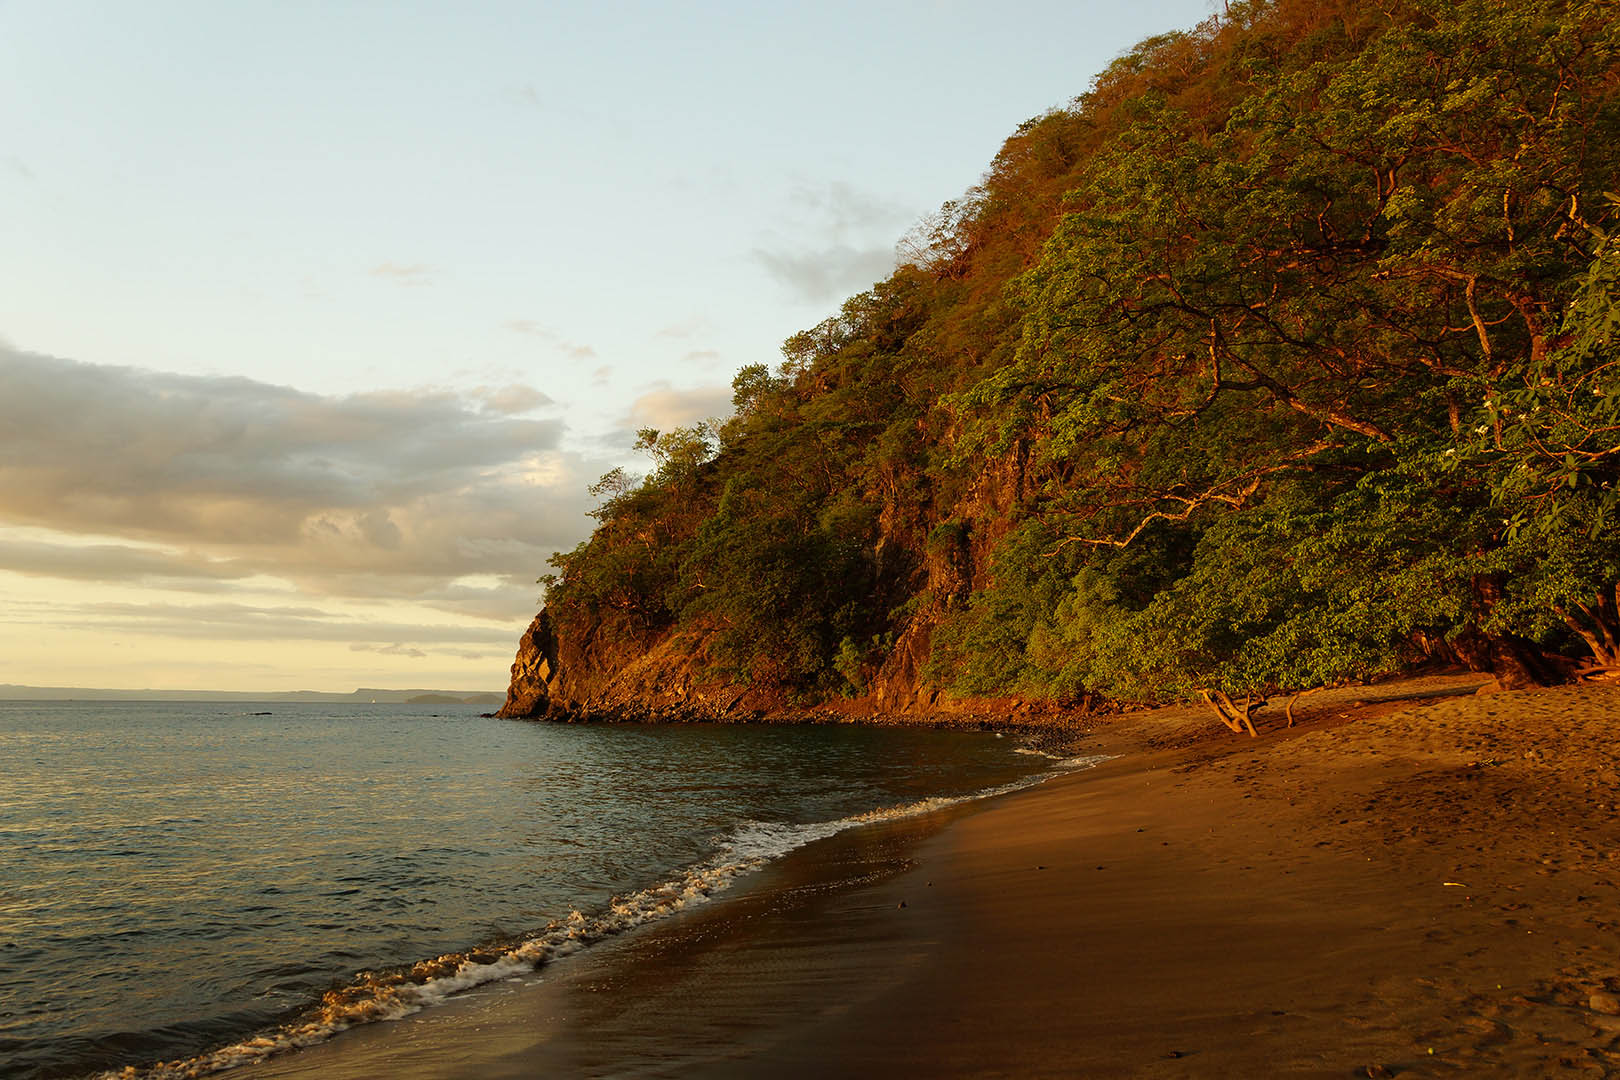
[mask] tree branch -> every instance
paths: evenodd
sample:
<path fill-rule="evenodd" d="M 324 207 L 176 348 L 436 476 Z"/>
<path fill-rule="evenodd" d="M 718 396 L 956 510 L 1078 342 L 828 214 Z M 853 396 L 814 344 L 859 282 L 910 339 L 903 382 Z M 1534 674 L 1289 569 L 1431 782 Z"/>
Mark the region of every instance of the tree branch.
<path fill-rule="evenodd" d="M 1069 536 L 1045 557 L 1053 557 L 1070 543 L 1083 543 L 1095 546 L 1126 548 L 1154 521 L 1185 521 L 1201 507 L 1213 503 L 1222 503 L 1235 509 L 1241 507 L 1258 489 L 1266 476 L 1300 467 L 1302 460 L 1336 444 L 1323 440 L 1299 450 L 1280 463 L 1249 471 L 1195 496 L 1164 494 L 1157 498 L 1175 500 L 1183 505 L 1178 511 L 1155 510 L 1148 514 L 1122 539 Z M 1235 492 L 1221 491 L 1228 484 L 1241 484 Z"/>

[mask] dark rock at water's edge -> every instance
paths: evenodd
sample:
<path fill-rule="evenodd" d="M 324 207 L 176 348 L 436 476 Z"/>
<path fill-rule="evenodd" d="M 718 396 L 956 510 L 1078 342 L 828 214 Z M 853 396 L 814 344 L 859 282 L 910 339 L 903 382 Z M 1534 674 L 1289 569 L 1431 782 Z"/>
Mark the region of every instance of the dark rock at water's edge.
<path fill-rule="evenodd" d="M 745 694 L 727 686 L 725 693 L 713 694 L 695 686 L 690 657 L 677 650 L 656 647 L 646 650 L 625 648 L 622 642 L 599 642 L 596 634 L 582 634 L 582 640 L 561 640 L 550 612 L 542 609 L 521 636 L 504 705 L 494 715 L 501 718 L 540 719 L 569 722 L 608 720 L 622 722 L 746 722 L 763 718 L 766 710 L 744 701 Z"/>
<path fill-rule="evenodd" d="M 551 698 L 551 685 L 555 681 L 558 667 L 557 640 L 549 613 L 542 609 L 521 636 L 516 657 L 511 667 L 511 677 L 505 701 L 495 716 L 505 718 L 537 718 L 547 715 Z"/>

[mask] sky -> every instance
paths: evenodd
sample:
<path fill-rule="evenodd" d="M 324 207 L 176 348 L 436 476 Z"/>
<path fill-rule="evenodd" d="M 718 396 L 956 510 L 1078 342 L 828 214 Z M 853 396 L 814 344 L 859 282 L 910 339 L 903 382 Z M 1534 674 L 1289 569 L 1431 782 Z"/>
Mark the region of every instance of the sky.
<path fill-rule="evenodd" d="M 589 484 L 614 465 L 635 466 L 634 432 L 724 417 L 737 368 L 780 360 L 779 345 L 894 269 L 896 243 L 928 214 L 974 185 L 1018 123 L 1074 99 L 1110 61 L 1142 38 L 1209 18 L 1211 0 L 791 3 L 600 3 L 0 0 L 0 684 L 249 690 L 503 687 L 519 634 L 536 611 L 547 558 L 589 535 Z"/>

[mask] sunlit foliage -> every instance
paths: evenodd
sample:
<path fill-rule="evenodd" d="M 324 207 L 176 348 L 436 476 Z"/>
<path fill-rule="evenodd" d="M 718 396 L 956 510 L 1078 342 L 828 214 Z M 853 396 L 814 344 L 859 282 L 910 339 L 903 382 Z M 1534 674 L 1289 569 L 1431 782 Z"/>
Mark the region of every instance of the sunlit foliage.
<path fill-rule="evenodd" d="M 1238 3 L 1194 30 L 1152 38 L 1115 62 L 1082 98 L 1019 127 L 974 189 L 919 225 L 900 246 L 907 263 L 823 323 L 788 340 L 779 366 L 750 365 L 736 376 L 736 416 L 716 429 L 642 434 L 654 467 L 645 478 L 604 477 L 596 536 L 558 561 L 548 600 L 559 620 L 645 638 L 672 631 L 702 635 L 715 676 L 812 697 L 868 691 L 908 632 L 928 630 L 922 679 L 951 693 L 1137 699 L 1297 690 L 1387 672 L 1436 654 L 1479 655 L 1484 641 L 1607 664 L 1619 663 L 1620 249 L 1610 191 L 1620 187 L 1620 32 L 1611 5 L 1558 0 Z"/>

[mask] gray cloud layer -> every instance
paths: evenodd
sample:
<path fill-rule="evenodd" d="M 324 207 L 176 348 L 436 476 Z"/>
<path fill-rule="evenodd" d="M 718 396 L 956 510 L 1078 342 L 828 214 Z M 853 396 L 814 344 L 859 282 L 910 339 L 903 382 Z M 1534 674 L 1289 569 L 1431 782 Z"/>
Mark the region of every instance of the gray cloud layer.
<path fill-rule="evenodd" d="M 92 617 L 104 624 L 115 620 L 122 628 L 196 639 L 212 639 L 225 636 L 238 640 L 316 640 L 342 642 L 357 639 L 384 643 L 407 642 L 454 643 L 504 649 L 512 645 L 513 635 L 508 629 L 335 619 L 319 608 L 294 606 L 264 607 L 232 603 L 196 604 L 147 603 L 143 604 L 113 603 L 97 605 L 93 611 L 77 608 L 61 612 L 64 624 L 77 627 L 79 617 Z M 361 651 L 380 651 L 381 646 L 363 647 Z"/>
<path fill-rule="evenodd" d="M 601 469 L 559 450 L 562 421 L 521 415 L 550 402 L 542 392 L 523 385 L 480 388 L 465 395 L 433 390 L 325 397 L 235 377 L 197 377 L 77 363 L 0 347 L 0 524 L 35 526 L 104 540 L 83 546 L 0 539 L 0 569 L 85 580 L 126 581 L 205 591 L 221 582 L 267 573 L 327 595 L 413 599 L 478 617 L 517 617 L 534 602 L 532 583 L 550 551 L 576 543 L 587 530 L 585 486 Z M 509 607 L 494 611 L 488 591 L 454 586 L 453 578 L 489 573 L 517 586 Z"/>
<path fill-rule="evenodd" d="M 56 605 L 30 614 L 30 622 L 74 630 L 104 630 L 114 625 L 122 635 L 152 635 L 196 641 L 242 641 L 268 644 L 291 641 L 348 644 L 348 651 L 424 659 L 435 656 L 488 661 L 495 673 L 509 657 L 516 636 L 512 628 L 369 620 L 335 616 L 315 606 L 258 606 L 233 602 L 173 603 L 156 600 L 145 603 L 102 603 L 94 605 Z"/>
<path fill-rule="evenodd" d="M 0 568 L 27 574 L 94 582 L 181 583 L 190 591 L 207 591 L 212 583 L 243 579 L 254 572 L 236 560 L 212 560 L 193 552 L 174 553 L 151 548 L 117 544 L 63 545 L 34 540 L 0 539 Z"/>

